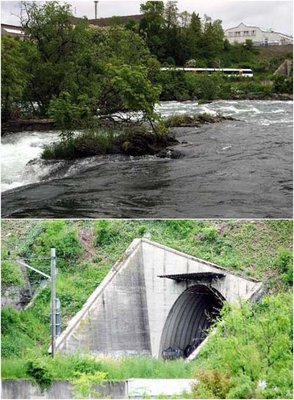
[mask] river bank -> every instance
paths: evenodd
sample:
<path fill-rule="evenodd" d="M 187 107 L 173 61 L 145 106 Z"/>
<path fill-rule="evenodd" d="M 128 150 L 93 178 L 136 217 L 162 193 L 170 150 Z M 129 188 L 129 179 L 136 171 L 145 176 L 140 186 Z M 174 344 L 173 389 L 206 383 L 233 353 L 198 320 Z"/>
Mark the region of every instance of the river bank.
<path fill-rule="evenodd" d="M 53 119 L 45 118 L 41 118 L 39 119 L 36 118 L 32 119 L 19 119 L 2 122 L 1 127 L 1 135 L 4 136 L 11 133 L 23 132 L 32 131 L 51 131 L 55 130 L 58 131 L 60 130 L 56 127 Z M 287 94 L 289 93 L 282 94 L 278 93 L 274 93 L 266 95 L 262 95 L 254 93 L 244 94 L 236 93 L 231 95 L 230 99 L 218 97 L 212 100 L 198 100 L 195 98 L 188 98 L 184 101 L 192 101 L 196 103 L 203 104 L 208 104 L 214 101 L 219 101 L 224 100 L 228 101 L 233 100 L 244 101 L 248 100 L 275 101 L 293 101 L 293 94 Z M 176 97 L 172 98 L 172 97 L 164 101 L 178 101 Z"/>

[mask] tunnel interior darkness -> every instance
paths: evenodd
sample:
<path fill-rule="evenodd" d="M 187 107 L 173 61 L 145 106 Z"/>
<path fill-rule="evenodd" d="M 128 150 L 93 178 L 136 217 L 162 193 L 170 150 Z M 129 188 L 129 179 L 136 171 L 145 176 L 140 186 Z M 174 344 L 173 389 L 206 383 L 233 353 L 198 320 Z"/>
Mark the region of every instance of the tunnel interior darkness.
<path fill-rule="evenodd" d="M 207 335 L 207 330 L 219 314 L 224 299 L 220 294 L 204 285 L 196 285 L 188 288 L 181 294 L 172 307 L 168 315 L 162 332 L 160 348 L 160 356 L 162 356 L 164 351 L 170 348 L 183 350 L 182 356 L 187 357 L 197 348 Z"/>

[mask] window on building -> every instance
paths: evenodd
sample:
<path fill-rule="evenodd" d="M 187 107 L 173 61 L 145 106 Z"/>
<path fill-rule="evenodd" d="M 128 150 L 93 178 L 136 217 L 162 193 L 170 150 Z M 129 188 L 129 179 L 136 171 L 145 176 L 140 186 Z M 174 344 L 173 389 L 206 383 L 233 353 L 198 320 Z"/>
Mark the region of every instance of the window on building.
<path fill-rule="evenodd" d="M 241 32 L 239 31 L 237 32 L 235 32 L 235 36 L 241 36 Z"/>
<path fill-rule="evenodd" d="M 251 33 L 252 36 L 255 36 L 256 35 L 256 31 L 254 30 L 252 30 Z"/>
<path fill-rule="evenodd" d="M 243 34 L 243 36 L 249 36 L 249 31 L 244 31 Z"/>

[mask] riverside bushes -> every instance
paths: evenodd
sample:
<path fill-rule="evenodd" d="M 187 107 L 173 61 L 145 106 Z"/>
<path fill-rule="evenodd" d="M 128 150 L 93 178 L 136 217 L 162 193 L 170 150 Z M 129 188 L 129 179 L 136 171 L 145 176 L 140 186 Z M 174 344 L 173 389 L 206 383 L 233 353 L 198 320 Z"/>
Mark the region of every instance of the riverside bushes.
<path fill-rule="evenodd" d="M 180 101 L 194 99 L 205 101 L 220 99 L 237 99 L 258 98 L 269 98 L 275 93 L 290 93 L 286 90 L 276 91 L 276 83 L 273 87 L 272 81 L 261 82 L 256 78 L 250 78 L 230 77 L 219 74 L 210 75 L 204 74 L 198 75 L 194 73 L 177 71 L 162 71 L 159 78 L 159 82 L 163 88 L 160 97 L 161 100 L 175 100 Z M 286 78 L 280 79 L 277 78 L 277 82 L 284 82 Z M 285 87 L 281 83 L 281 88 Z"/>

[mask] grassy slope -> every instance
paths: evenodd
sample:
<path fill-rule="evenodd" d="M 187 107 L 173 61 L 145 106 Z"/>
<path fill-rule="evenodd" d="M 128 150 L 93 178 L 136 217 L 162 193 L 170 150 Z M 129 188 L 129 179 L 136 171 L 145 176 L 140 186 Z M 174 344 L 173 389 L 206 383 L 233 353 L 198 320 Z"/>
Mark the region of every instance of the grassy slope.
<path fill-rule="evenodd" d="M 57 247 L 59 271 L 57 283 L 57 294 L 61 301 L 63 324 L 78 311 L 92 291 L 101 281 L 111 267 L 123 253 L 133 239 L 147 234 L 153 240 L 198 257 L 211 261 L 229 269 L 240 272 L 265 281 L 271 293 L 284 292 L 287 287 L 281 271 L 281 248 L 291 250 L 292 242 L 292 221 L 246 221 L 242 220 L 192 221 L 109 221 L 92 221 L 46 222 L 6 221 L 2 223 L 4 246 L 10 249 L 12 256 L 21 251 L 24 256 L 46 256 L 51 246 Z M 49 342 L 49 305 L 50 293 L 49 288 L 45 288 L 38 297 L 33 306 L 24 311 L 16 312 L 9 310 L 3 313 L 4 322 L 2 344 L 3 360 L 2 373 L 3 377 L 25 377 L 25 361 L 40 354 L 46 355 Z M 180 360 L 175 364 L 167 364 L 160 360 L 141 360 L 143 361 L 125 360 L 123 365 L 115 365 L 105 361 L 103 369 L 109 371 L 109 377 L 116 379 L 134 376 L 191 376 L 193 368 Z M 59 358 L 52 367 L 56 377 L 68 377 L 72 375 L 74 362 Z M 89 237 L 82 247 L 77 237 Z M 41 268 L 41 264 L 31 263 Z"/>

